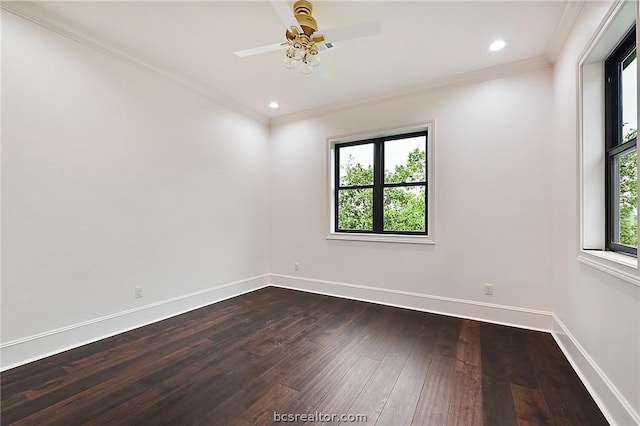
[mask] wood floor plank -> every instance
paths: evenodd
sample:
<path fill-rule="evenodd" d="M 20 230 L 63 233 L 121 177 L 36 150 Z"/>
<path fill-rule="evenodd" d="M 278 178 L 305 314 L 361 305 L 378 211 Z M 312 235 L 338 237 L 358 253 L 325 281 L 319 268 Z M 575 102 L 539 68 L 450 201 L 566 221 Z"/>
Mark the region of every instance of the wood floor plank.
<path fill-rule="evenodd" d="M 332 359 L 324 359 L 328 362 L 317 365 L 318 369 L 311 371 L 307 382 L 299 387 L 298 399 L 306 400 L 314 409 L 322 400 L 354 365 L 358 362 L 363 353 L 361 344 L 372 337 L 365 335 L 354 341 Z"/>
<path fill-rule="evenodd" d="M 147 388 L 142 392 L 134 396 L 129 397 L 129 399 L 116 406 L 109 409 L 102 413 L 97 414 L 92 418 L 87 420 L 87 424 L 94 425 L 110 425 L 117 424 L 121 426 L 134 425 L 141 425 L 147 420 L 147 416 L 145 412 L 153 407 L 158 407 L 166 397 L 165 393 L 161 388 Z M 125 419 L 124 413 L 127 414 Z"/>
<path fill-rule="evenodd" d="M 147 388 L 138 382 L 140 378 L 158 371 L 168 360 L 179 359 L 196 348 L 204 349 L 209 342 L 201 341 L 194 345 L 177 350 L 149 362 L 136 370 L 136 375 L 120 374 L 109 378 L 92 387 L 81 389 L 71 397 L 59 401 L 26 417 L 25 422 L 32 424 L 46 424 L 54 414 L 62 424 L 69 422 L 68 424 L 79 423 L 87 421 L 101 413 L 109 410 L 115 399 L 123 402 L 131 396 L 127 396 L 125 400 L 120 398 L 130 394 L 124 390 L 130 389 L 135 394 L 135 390 L 142 392 Z M 106 402 L 103 397 L 106 393 L 112 397 Z M 10 416 L 8 422 L 13 421 Z M 77 409 L 82 406 L 82 410 Z"/>
<path fill-rule="evenodd" d="M 465 365 L 480 367 L 481 363 L 480 338 L 480 325 L 477 321 L 463 320 L 462 319 L 456 353 L 456 360 Z"/>
<path fill-rule="evenodd" d="M 421 331 L 423 321 L 398 315 L 397 318 L 403 321 L 393 323 L 398 326 L 392 328 L 391 333 L 386 335 L 389 348 L 381 362 L 369 381 L 362 390 L 347 412 L 353 415 L 366 415 L 366 422 L 358 422 L 363 425 L 371 425 L 375 424 L 386 403 L 414 345 Z"/>
<path fill-rule="evenodd" d="M 493 324 L 481 324 L 481 331 L 480 342 L 481 348 L 481 363 L 483 375 L 495 381 L 509 382 L 509 375 L 508 371 L 509 365 L 509 354 L 505 344 L 505 340 L 503 337 L 502 330 L 507 327 Z"/>
<path fill-rule="evenodd" d="M 351 406 L 371 377 L 381 362 L 365 357 L 361 357 L 343 377 L 337 385 L 330 391 L 316 408 L 316 411 L 333 415 L 338 415 L 347 414 Z M 339 424 L 340 420 L 333 422 L 326 422 L 326 424 Z"/>
<path fill-rule="evenodd" d="M 373 320 L 371 324 L 372 329 L 377 331 L 375 338 L 369 340 L 363 351 L 369 359 L 382 360 L 390 348 L 389 342 L 395 332 L 396 334 L 398 329 L 395 325 L 391 318 L 395 311 L 391 309 L 383 309 Z"/>
<path fill-rule="evenodd" d="M 455 377 L 447 425 L 483 425 L 482 404 L 482 391 L 480 379 L 480 371 L 479 367 L 463 364 L 456 360 Z"/>
<path fill-rule="evenodd" d="M 543 426 L 551 423 L 551 416 L 544 394 L 539 390 L 522 386 L 512 383 L 511 386 L 514 404 L 519 426 Z"/>
<path fill-rule="evenodd" d="M 238 389 L 238 391 L 226 392 L 226 398 L 221 402 L 216 402 L 215 407 L 211 406 L 211 410 L 201 416 L 203 420 L 209 419 L 213 421 L 218 418 L 228 418 L 233 417 L 235 413 L 241 413 L 245 411 L 262 398 L 265 389 L 270 387 L 274 383 L 280 383 L 290 370 L 291 366 L 310 358 L 322 349 L 316 342 L 309 340 L 301 341 L 294 347 L 287 351 L 282 347 L 257 360 L 256 364 L 246 364 L 244 370 L 244 375 L 248 377 L 243 387 L 231 387 L 231 389 Z M 285 406 L 277 406 L 278 410 L 282 410 Z M 289 398 L 286 403 L 290 402 Z"/>
<path fill-rule="evenodd" d="M 196 424 L 210 416 L 211 411 L 222 405 L 233 393 L 229 389 L 244 389 L 246 384 L 262 369 L 262 358 L 245 350 L 239 349 L 224 359 L 216 359 L 214 354 L 210 359 L 210 367 L 201 371 L 195 375 L 181 375 L 166 381 L 161 384 L 167 396 L 155 409 L 146 413 L 148 421 L 152 424 L 165 421 L 175 424 Z M 164 407 L 173 407 L 169 413 L 165 412 Z M 257 389 L 253 389 L 254 395 Z M 263 387 L 261 394 L 265 391 Z"/>
<path fill-rule="evenodd" d="M 550 335 L 544 333 L 540 335 L 527 335 L 524 340 L 527 351 L 538 354 L 530 357 L 540 388 L 545 396 L 549 408 L 555 424 L 607 425 L 608 423 L 565 357 Z"/>
<path fill-rule="evenodd" d="M 232 316 L 222 315 L 213 318 L 200 324 L 177 329 L 173 328 L 167 332 L 144 337 L 140 342 L 129 342 L 117 348 L 110 348 L 103 352 L 87 355 L 85 359 L 79 361 L 74 356 L 74 360 L 63 365 L 81 365 L 79 369 L 70 369 L 67 374 L 41 384 L 31 389 L 24 391 L 24 395 L 33 402 L 33 406 L 49 406 L 70 396 L 91 387 L 91 384 L 103 376 L 112 376 L 120 374 L 126 370 L 135 369 L 137 364 L 141 362 L 147 364 L 146 358 L 150 355 L 156 357 L 173 352 L 191 343 L 204 336 L 221 336 L 222 344 L 233 340 L 240 329 Z M 210 331 L 211 327 L 215 327 L 215 333 Z"/>
<path fill-rule="evenodd" d="M 535 373 L 529 358 L 530 354 L 525 348 L 524 343 L 524 334 L 519 330 L 509 327 L 503 327 L 503 335 L 506 342 L 506 347 L 509 353 L 508 362 L 508 367 L 509 381 L 522 386 L 532 388 L 538 388 L 539 386 Z"/>
<path fill-rule="evenodd" d="M 308 414 L 320 409 L 328 414 L 366 414 L 367 424 L 394 425 L 492 425 L 541 424 L 598 426 L 608 424 L 550 334 L 285 289 L 268 287 L 3 372 L 0 378 L 0 423 L 4 425 L 65 425 L 83 424 L 152 425 L 272 424 L 274 411 L 285 414 Z"/>
<path fill-rule="evenodd" d="M 257 401 L 248 408 L 239 418 L 233 419 L 228 424 L 232 426 L 266 425 L 273 422 L 276 414 L 283 414 L 279 409 L 284 406 L 296 396 L 298 391 L 278 383 L 269 390 Z"/>
<path fill-rule="evenodd" d="M 479 322 L 462 320 L 455 364 L 455 377 L 447 425 L 483 425 L 482 404 L 481 358 Z"/>
<path fill-rule="evenodd" d="M 419 399 L 411 424 L 416 426 L 429 425 L 447 425 L 448 421 L 451 401 L 455 383 L 455 360 L 438 354 L 433 356 L 420 395 Z"/>
<path fill-rule="evenodd" d="M 305 394 L 313 387 L 312 383 L 318 383 L 317 379 L 324 374 L 329 374 L 331 370 L 336 368 L 344 374 L 352 365 L 339 365 L 343 363 L 356 361 L 363 349 L 360 345 L 367 343 L 377 335 L 376 329 L 370 334 L 367 330 L 367 326 L 371 319 L 373 313 L 366 310 L 366 306 L 352 317 L 351 321 L 346 322 L 340 317 L 329 320 L 343 322 L 331 330 L 331 333 L 325 332 L 321 339 L 316 340 L 324 349 L 310 362 L 304 365 L 299 365 L 297 369 L 291 371 L 282 383 L 299 391 L 305 390 Z"/>
<path fill-rule="evenodd" d="M 299 314 L 293 314 L 300 316 L 284 317 L 278 320 L 269 322 L 263 329 L 261 338 L 253 340 L 250 344 L 248 350 L 255 354 L 264 356 L 265 355 L 282 345 L 286 339 L 284 335 L 284 331 L 288 327 L 292 326 L 294 327 L 305 319 Z"/>
<path fill-rule="evenodd" d="M 432 346 L 436 336 L 428 332 L 422 332 L 418 337 L 414 346 L 394 386 L 378 419 L 376 424 L 383 425 L 408 425 L 412 421 L 431 360 L 433 350 Z"/>
<path fill-rule="evenodd" d="M 455 357 L 457 352 L 458 341 L 461 325 L 461 319 L 447 316 L 439 316 L 437 319 L 439 326 L 439 332 L 436 343 L 436 347 L 434 349 L 439 355 L 451 357 Z"/>
<path fill-rule="evenodd" d="M 509 354 L 503 334 L 507 327 L 493 324 L 481 324 L 481 357 L 483 409 L 483 421 L 485 425 L 517 425 L 517 420 L 511 392 L 509 369 L 510 361 Z"/>

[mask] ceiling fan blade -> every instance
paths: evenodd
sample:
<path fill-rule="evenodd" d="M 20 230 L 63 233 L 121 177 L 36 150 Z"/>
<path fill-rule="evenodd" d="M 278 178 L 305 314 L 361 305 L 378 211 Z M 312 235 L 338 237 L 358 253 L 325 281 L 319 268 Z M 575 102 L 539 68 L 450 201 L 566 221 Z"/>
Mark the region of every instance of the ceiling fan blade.
<path fill-rule="evenodd" d="M 284 24 L 285 24 L 286 28 L 295 27 L 301 32 L 303 32 L 293 12 L 292 8 L 288 5 L 286 1 L 282 0 L 270 0 L 271 5 L 275 10 Z"/>
<path fill-rule="evenodd" d="M 236 56 L 243 57 L 258 54 L 270 52 L 282 49 L 288 44 L 286 43 L 276 43 L 260 47 L 242 50 L 233 52 Z"/>
<path fill-rule="evenodd" d="M 381 30 L 380 27 L 380 23 L 377 19 L 376 21 L 369 21 L 345 27 L 335 28 L 321 31 L 327 42 L 334 42 L 375 35 L 380 34 Z"/>

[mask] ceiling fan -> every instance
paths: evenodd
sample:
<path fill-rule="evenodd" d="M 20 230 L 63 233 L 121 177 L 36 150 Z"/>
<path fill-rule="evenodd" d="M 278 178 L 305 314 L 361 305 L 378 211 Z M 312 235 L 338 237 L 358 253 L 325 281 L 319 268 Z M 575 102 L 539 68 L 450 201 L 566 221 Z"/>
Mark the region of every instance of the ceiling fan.
<path fill-rule="evenodd" d="M 309 0 L 299 0 L 295 2 L 291 10 L 284 0 L 270 0 L 271 4 L 286 26 L 285 37 L 287 41 L 234 52 L 237 56 L 242 57 L 285 49 L 285 56 L 284 67 L 291 69 L 296 68 L 300 64 L 300 73 L 309 74 L 319 65 L 318 55 L 321 51 L 335 48 L 335 42 L 379 34 L 380 30 L 380 23 L 376 20 L 339 28 L 329 29 L 319 33 L 317 23 L 312 15 L 313 7 Z"/>

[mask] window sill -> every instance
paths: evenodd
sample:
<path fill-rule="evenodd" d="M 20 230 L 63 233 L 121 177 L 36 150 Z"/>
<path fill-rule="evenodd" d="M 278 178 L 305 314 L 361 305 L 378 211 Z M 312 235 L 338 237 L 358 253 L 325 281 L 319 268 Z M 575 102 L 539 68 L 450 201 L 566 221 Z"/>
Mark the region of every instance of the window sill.
<path fill-rule="evenodd" d="M 431 236 L 419 235 L 402 235 L 380 234 L 343 233 L 336 233 L 332 232 L 327 235 L 326 239 L 331 240 L 365 241 L 374 242 L 397 243 L 422 244 L 433 245 L 436 243 Z"/>
<path fill-rule="evenodd" d="M 640 286 L 640 276 L 638 276 L 638 263 L 637 258 L 614 252 L 599 250 L 581 250 L 578 260 L 582 263 L 621 279 L 634 285 Z"/>

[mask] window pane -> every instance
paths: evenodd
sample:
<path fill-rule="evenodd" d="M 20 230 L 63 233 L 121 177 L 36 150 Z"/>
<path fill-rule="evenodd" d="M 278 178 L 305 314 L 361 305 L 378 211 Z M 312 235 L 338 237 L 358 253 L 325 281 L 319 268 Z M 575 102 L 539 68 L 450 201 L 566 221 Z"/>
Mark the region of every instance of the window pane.
<path fill-rule="evenodd" d="M 392 140 L 384 142 L 384 157 L 385 183 L 422 182 L 426 181 L 426 136 L 420 136 L 404 139 Z"/>
<path fill-rule="evenodd" d="M 339 148 L 340 162 L 340 186 L 363 185 L 369 185 L 373 184 L 373 172 L 374 144 L 369 144 L 357 145 Z"/>
<path fill-rule="evenodd" d="M 619 155 L 614 158 L 614 164 L 617 180 L 617 184 L 615 190 L 615 202 L 617 210 L 614 212 L 615 228 L 614 242 L 629 246 L 636 247 L 638 242 L 637 223 L 637 150 L 633 149 Z"/>
<path fill-rule="evenodd" d="M 384 231 L 425 231 L 425 186 L 411 186 L 409 187 L 396 187 L 384 189 Z"/>
<path fill-rule="evenodd" d="M 338 229 L 343 230 L 373 230 L 373 189 L 369 188 L 361 189 L 349 189 L 339 190 L 338 197 Z"/>
<path fill-rule="evenodd" d="M 622 122 L 623 128 L 622 133 L 624 142 L 628 141 L 636 137 L 637 131 L 637 61 L 635 50 L 623 63 L 622 80 Z"/>

